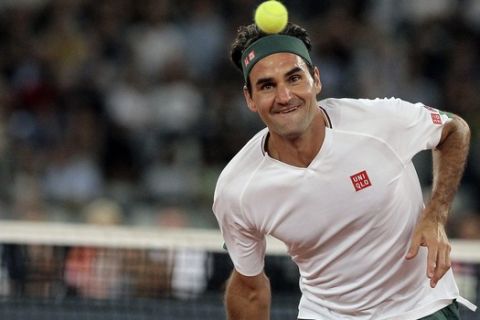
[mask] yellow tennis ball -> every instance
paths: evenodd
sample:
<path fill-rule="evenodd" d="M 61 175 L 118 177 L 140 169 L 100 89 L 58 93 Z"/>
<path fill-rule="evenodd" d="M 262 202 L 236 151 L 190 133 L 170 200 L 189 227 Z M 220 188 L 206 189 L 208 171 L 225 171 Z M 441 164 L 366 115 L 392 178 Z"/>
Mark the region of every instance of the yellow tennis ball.
<path fill-rule="evenodd" d="M 260 30 L 266 33 L 271 34 L 279 33 L 284 30 L 287 24 L 288 20 L 288 12 L 285 6 L 281 2 L 274 0 L 269 0 L 260 4 L 256 9 L 254 19 L 257 26 Z"/>

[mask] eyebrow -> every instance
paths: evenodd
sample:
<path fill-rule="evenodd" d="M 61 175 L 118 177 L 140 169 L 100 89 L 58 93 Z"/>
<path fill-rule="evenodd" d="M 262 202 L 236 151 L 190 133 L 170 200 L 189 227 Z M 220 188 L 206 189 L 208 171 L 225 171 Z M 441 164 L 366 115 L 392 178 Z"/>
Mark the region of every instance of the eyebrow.
<path fill-rule="evenodd" d="M 293 68 L 285 74 L 285 77 L 288 77 L 298 72 L 300 72 L 303 70 L 299 67 L 295 67 Z M 262 84 L 265 83 L 271 82 L 273 78 L 269 77 L 267 78 L 261 78 L 257 80 L 256 85 L 257 86 Z"/>

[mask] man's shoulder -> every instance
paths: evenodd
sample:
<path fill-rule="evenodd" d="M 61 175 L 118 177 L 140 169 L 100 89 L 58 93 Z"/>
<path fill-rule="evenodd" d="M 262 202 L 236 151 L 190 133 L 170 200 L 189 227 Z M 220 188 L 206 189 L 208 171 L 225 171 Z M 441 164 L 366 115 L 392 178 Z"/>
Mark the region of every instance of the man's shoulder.
<path fill-rule="evenodd" d="M 320 106 L 328 110 L 329 109 L 331 110 L 340 108 L 347 109 L 351 109 L 359 111 L 372 112 L 376 111 L 379 108 L 385 108 L 391 105 L 395 105 L 404 100 L 393 97 L 389 98 L 377 98 L 373 99 L 361 98 L 327 98 L 319 101 Z"/>
<path fill-rule="evenodd" d="M 400 99 L 391 97 L 393 98 L 360 99 L 344 98 L 330 98 L 319 101 L 319 106 L 323 108 L 329 117 L 333 127 L 339 129 L 353 129 L 362 123 L 361 128 L 372 125 L 378 126 L 382 124 L 387 124 L 392 121 L 396 121 L 399 110 L 402 110 L 406 102 Z"/>
<path fill-rule="evenodd" d="M 267 128 L 265 128 L 252 137 L 241 149 L 229 162 L 222 171 L 219 177 L 217 184 L 226 187 L 229 185 L 236 185 L 238 188 L 238 183 L 245 180 L 246 177 L 253 173 L 264 158 L 263 143 L 268 131 Z"/>

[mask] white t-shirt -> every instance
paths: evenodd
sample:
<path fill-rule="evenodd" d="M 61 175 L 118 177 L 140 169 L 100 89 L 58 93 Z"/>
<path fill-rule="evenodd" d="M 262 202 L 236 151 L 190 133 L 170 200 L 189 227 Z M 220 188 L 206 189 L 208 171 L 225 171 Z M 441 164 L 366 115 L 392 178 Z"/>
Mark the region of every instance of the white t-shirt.
<path fill-rule="evenodd" d="M 439 142 L 443 125 L 448 121 L 448 117 L 435 109 L 393 98 L 369 100 L 341 99 L 328 99 L 318 102 L 330 121 L 322 148 L 307 168 L 292 166 L 271 158 L 263 149 L 268 130 L 264 129 L 254 136 L 230 162 L 219 177 L 215 193 L 213 209 L 235 268 L 242 275 L 253 276 L 263 271 L 266 242 L 265 236 L 270 235 L 284 242 L 290 255 L 299 268 L 301 296 L 298 318 L 311 319 L 416 319 L 430 314 L 450 304 L 452 300 L 460 296 L 451 271 L 447 272 L 434 289 L 430 288 L 426 273 L 427 251 L 423 246 L 414 260 L 405 260 L 414 228 L 424 206 L 419 181 L 411 160 L 413 156 L 422 150 L 434 148 Z"/>

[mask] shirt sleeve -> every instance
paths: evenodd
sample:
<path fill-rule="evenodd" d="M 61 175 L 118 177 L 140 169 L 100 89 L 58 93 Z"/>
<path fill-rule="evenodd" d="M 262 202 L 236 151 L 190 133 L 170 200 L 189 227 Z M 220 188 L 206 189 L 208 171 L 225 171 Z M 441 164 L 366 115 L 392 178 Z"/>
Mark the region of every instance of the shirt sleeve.
<path fill-rule="evenodd" d="M 254 276 L 259 274 L 263 271 L 266 246 L 266 237 L 250 225 L 245 217 L 237 196 L 228 196 L 227 190 L 218 191 L 218 186 L 214 199 L 213 210 L 219 225 L 225 244 L 224 244 L 233 263 L 236 270 L 243 275 L 248 276 Z"/>
<path fill-rule="evenodd" d="M 428 149 L 434 149 L 439 143 L 444 125 L 451 120 L 447 113 L 420 103 L 411 103 L 397 98 L 371 99 L 345 99 L 327 99 L 320 101 L 320 104 L 326 106 L 333 128 L 372 136 L 385 142 L 392 150 L 403 164 L 408 163 L 418 152 Z"/>
<path fill-rule="evenodd" d="M 448 114 L 437 109 L 418 103 L 411 103 L 398 99 L 394 99 L 391 104 L 387 104 L 386 108 L 392 113 L 391 116 L 394 122 L 387 122 L 388 141 L 398 154 L 403 163 L 409 162 L 415 155 L 421 151 L 429 149 L 433 149 L 439 144 L 444 125 L 450 120 Z"/>

